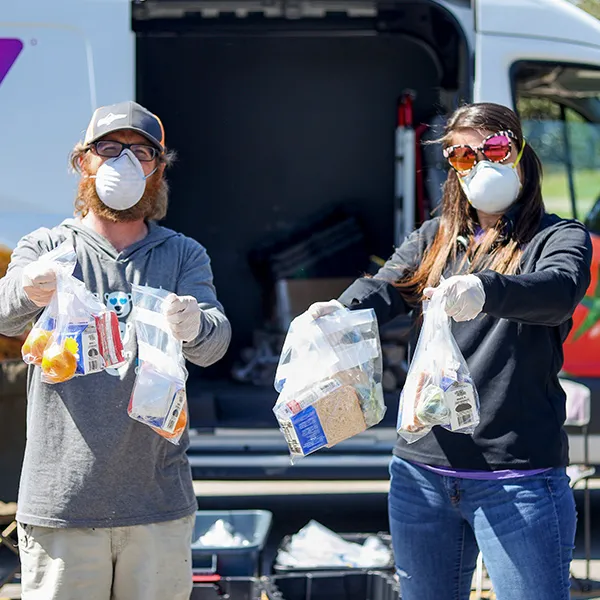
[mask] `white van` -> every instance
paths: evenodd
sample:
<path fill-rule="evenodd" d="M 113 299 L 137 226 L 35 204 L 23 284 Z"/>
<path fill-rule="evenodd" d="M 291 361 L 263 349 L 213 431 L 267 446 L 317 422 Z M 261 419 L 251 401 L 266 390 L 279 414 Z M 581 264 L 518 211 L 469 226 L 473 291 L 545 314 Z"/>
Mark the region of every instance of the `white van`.
<path fill-rule="evenodd" d="M 260 430 L 260 435 L 229 436 L 199 435 L 195 443 L 195 474 L 215 477 L 229 468 L 256 470 L 260 476 L 279 475 L 289 467 L 286 451 L 271 413 L 274 389 L 230 381 L 232 363 L 269 315 L 273 291 L 250 266 L 247 256 L 267 238 L 284 236 L 315 215 L 344 203 L 360 223 L 368 254 L 387 257 L 394 243 L 394 210 L 404 190 L 404 229 L 423 218 L 438 201 L 440 168 L 438 152 L 418 150 L 415 157 L 404 155 L 404 164 L 412 165 L 412 188 L 398 188 L 398 100 L 410 89 L 413 127 L 404 127 L 417 135 L 433 135 L 418 125 L 437 123 L 464 101 L 492 101 L 516 107 L 524 120 L 527 136 L 544 161 L 546 176 L 544 192 L 550 211 L 600 221 L 599 209 L 593 210 L 600 188 L 600 23 L 566 0 L 50 0 L 1 0 L 0 42 L 0 243 L 12 247 L 23 234 L 40 226 L 50 226 L 71 215 L 76 179 L 67 172 L 67 157 L 97 106 L 134 98 L 164 119 L 167 145 L 178 152 L 179 160 L 170 173 L 172 200 L 166 224 L 202 241 L 211 253 L 218 292 L 236 332 L 229 359 L 202 374 L 191 372 L 190 403 L 200 406 L 195 424 L 199 429 L 236 428 Z M 337 477 L 376 477 L 384 475 L 393 438 L 396 394 L 390 394 L 389 428 L 380 427 L 294 468 L 302 479 L 312 469 L 334 470 Z M 571 372 L 599 391 L 600 353 L 594 367 Z M 347 265 L 336 277 L 352 276 L 360 271 L 354 265 Z"/>

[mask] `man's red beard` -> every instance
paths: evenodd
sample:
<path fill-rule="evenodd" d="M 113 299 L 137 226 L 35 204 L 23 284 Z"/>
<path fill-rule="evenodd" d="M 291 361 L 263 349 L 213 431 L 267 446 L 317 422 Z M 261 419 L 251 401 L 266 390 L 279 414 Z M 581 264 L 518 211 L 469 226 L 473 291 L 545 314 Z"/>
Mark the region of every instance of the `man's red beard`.
<path fill-rule="evenodd" d="M 159 220 L 165 217 L 168 203 L 168 185 L 161 173 L 155 173 L 147 179 L 144 194 L 138 203 L 126 210 L 116 210 L 105 205 L 99 197 L 96 190 L 96 179 L 88 176 L 84 170 L 79 183 L 76 205 L 76 211 L 84 216 L 90 211 L 103 219 L 114 222 L 130 222 L 142 219 Z"/>

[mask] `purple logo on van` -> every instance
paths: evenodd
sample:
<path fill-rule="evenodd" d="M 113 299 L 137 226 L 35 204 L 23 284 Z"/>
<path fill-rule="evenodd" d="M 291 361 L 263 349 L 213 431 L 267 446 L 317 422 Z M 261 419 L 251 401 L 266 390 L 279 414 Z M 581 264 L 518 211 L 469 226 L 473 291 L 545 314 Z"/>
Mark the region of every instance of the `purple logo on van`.
<path fill-rule="evenodd" d="M 2 82 L 12 67 L 23 48 L 23 44 L 21 40 L 17 39 L 3 38 L 5 39 L 0 39 L 0 84 Z"/>

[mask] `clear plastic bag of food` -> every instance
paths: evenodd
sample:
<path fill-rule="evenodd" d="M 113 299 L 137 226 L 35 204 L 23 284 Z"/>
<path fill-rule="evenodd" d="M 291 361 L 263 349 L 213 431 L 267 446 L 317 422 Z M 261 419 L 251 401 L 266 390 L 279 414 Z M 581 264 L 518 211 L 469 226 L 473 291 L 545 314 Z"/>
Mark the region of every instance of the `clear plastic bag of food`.
<path fill-rule="evenodd" d="M 25 363 L 41 366 L 44 351 L 50 340 L 56 324 L 56 319 L 58 312 L 57 297 L 55 293 L 50 302 L 44 309 L 29 333 L 22 347 L 22 356 Z M 77 258 L 71 242 L 64 242 L 53 250 L 43 255 L 39 260 L 45 262 L 51 262 L 57 273 L 71 276 L 76 265 Z"/>
<path fill-rule="evenodd" d="M 423 324 L 404 387 L 400 396 L 397 430 L 399 434 L 410 444 L 426 435 L 434 426 L 438 425 L 450 431 L 471 435 L 479 422 L 479 397 L 465 360 L 453 336 L 450 325 L 450 319 L 444 309 L 445 298 L 440 294 L 435 294 L 429 302 L 424 303 L 424 317 Z"/>
<path fill-rule="evenodd" d="M 100 372 L 109 367 L 115 368 L 124 364 L 123 347 L 116 314 L 109 310 L 87 289 L 83 283 L 67 273 L 58 272 L 56 292 L 53 300 L 56 312 L 50 338 L 43 352 L 41 364 L 43 382 L 51 384 L 62 383 L 78 376 L 85 376 Z"/>
<path fill-rule="evenodd" d="M 165 299 L 171 294 L 165 290 L 144 286 L 132 285 L 133 314 L 138 344 L 138 357 L 140 363 L 128 409 L 129 416 L 149 426 L 160 435 L 174 444 L 178 444 L 186 428 L 187 422 L 187 407 L 186 388 L 187 372 L 181 342 L 174 337 L 165 316 Z"/>
<path fill-rule="evenodd" d="M 382 420 L 386 410 L 381 382 L 382 372 L 381 348 L 376 317 L 372 310 L 351 311 L 343 309 L 315 320 L 306 312 L 291 323 L 283 348 L 275 378 L 275 388 L 280 394 L 273 410 L 290 450 L 293 460 L 326 447 L 331 447 L 377 424 Z"/>

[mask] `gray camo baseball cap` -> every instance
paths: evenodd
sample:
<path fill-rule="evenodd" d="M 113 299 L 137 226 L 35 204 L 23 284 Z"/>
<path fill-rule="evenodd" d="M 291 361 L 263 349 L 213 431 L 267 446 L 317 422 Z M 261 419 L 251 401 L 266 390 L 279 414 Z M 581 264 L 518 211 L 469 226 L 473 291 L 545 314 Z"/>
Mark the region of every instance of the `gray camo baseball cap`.
<path fill-rule="evenodd" d="M 87 129 L 84 141 L 86 146 L 100 139 L 109 133 L 122 130 L 134 130 L 145 137 L 162 152 L 164 152 L 165 144 L 164 128 L 159 118 L 138 103 L 132 101 L 128 101 L 98 108 L 94 113 Z"/>

